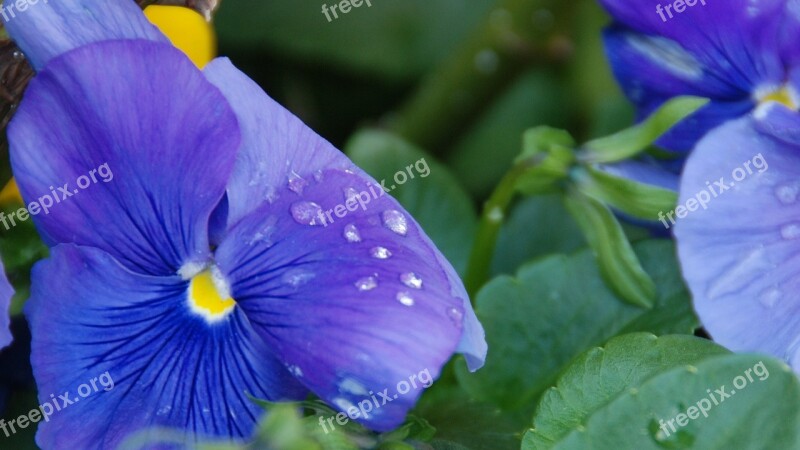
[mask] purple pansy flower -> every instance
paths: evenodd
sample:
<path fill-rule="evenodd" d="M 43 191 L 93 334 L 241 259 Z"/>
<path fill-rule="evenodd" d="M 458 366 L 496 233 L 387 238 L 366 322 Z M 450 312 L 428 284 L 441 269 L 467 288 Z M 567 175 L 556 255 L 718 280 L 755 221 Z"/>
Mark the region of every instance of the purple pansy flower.
<path fill-rule="evenodd" d="M 662 147 L 685 154 L 710 130 L 728 121 L 745 115 L 763 101 L 778 100 L 795 109 L 800 103 L 797 87 L 791 80 L 800 67 L 800 2 L 796 0 L 688 0 L 674 3 L 661 0 L 599 0 L 616 21 L 604 34 L 607 52 L 613 71 L 627 96 L 635 103 L 640 117 L 646 117 L 670 98 L 683 95 L 693 95 L 712 99 L 709 104 L 682 122 L 658 141 Z"/>
<path fill-rule="evenodd" d="M 10 344 L 12 340 L 12 336 L 10 330 L 10 323 L 9 310 L 14 291 L 9 281 L 6 276 L 2 262 L 0 262 L 0 349 L 2 349 Z"/>
<path fill-rule="evenodd" d="M 695 308 L 705 327 L 715 340 L 735 351 L 757 351 L 785 359 L 796 371 L 800 372 L 800 319 L 797 314 L 800 288 L 798 273 L 800 248 L 800 115 L 775 102 L 759 108 L 754 115 L 731 122 L 713 131 L 701 141 L 687 162 L 681 186 L 680 205 L 701 196 L 710 198 L 707 210 L 699 209 L 678 220 L 675 231 L 684 276 L 693 294 Z"/>
<path fill-rule="evenodd" d="M 108 371 L 116 388 L 70 405 L 40 424 L 37 441 L 45 449 L 112 448 L 133 432 L 155 426 L 182 429 L 189 441 L 203 437 L 247 438 L 261 411 L 248 396 L 273 400 L 303 399 L 310 391 L 342 411 L 426 368 L 434 378 L 454 352 L 463 353 L 472 371 L 483 365 L 487 345 L 460 279 L 416 222 L 364 172 L 273 100 L 226 59 L 216 59 L 202 72 L 162 37 L 127 0 L 62 0 L 38 5 L 7 24 L 9 31 L 39 70 L 9 128 L 12 165 L 24 198 L 34 199 L 104 163 L 113 171 L 113 179 L 62 201 L 47 214 L 34 217 L 42 237 L 52 246 L 50 258 L 34 267 L 31 298 L 25 310 L 33 331 L 32 362 L 42 402 L 50 394 L 69 391 Z M 375 430 L 388 430 L 399 425 L 422 392 L 421 385 L 358 420 Z M 351 200 L 362 192 L 370 192 L 370 203 L 329 224 L 319 214 Z"/>

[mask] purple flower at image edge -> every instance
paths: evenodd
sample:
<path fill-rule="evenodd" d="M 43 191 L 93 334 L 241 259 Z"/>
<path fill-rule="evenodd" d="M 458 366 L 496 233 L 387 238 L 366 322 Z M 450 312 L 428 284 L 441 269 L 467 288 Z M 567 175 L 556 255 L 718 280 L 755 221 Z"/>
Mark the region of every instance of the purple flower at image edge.
<path fill-rule="evenodd" d="M 487 350 L 484 336 L 458 275 L 412 217 L 392 198 L 385 194 L 337 222 L 322 224 L 318 215 L 378 183 L 274 101 L 226 59 L 217 59 L 201 71 L 169 43 L 128 0 L 67 0 L 38 5 L 8 24 L 8 30 L 39 71 L 8 129 L 12 166 L 24 198 L 33 198 L 106 162 L 114 172 L 114 178 L 33 218 L 52 255 L 33 269 L 31 298 L 25 308 L 32 332 L 32 363 L 42 402 L 50 392 L 64 392 L 106 371 L 113 376 L 116 388 L 69 406 L 38 426 L 37 443 L 44 449 L 112 448 L 134 432 L 156 426 L 181 430 L 189 441 L 212 437 L 248 439 L 263 410 L 249 397 L 275 401 L 304 399 L 310 391 L 341 411 L 425 369 L 436 379 L 454 352 L 463 353 L 471 370 L 481 367 Z M 372 429 L 384 431 L 398 427 L 423 391 L 420 385 L 358 421 Z"/>

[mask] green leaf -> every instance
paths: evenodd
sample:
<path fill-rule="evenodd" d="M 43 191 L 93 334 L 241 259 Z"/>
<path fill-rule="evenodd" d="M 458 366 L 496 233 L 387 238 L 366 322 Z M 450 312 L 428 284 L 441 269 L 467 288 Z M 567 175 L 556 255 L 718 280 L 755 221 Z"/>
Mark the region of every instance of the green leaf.
<path fill-rule="evenodd" d="M 397 1 L 371 0 L 371 7 L 365 1 L 345 14 L 337 13 L 340 18 L 328 21 L 322 11 L 322 4 L 339 5 L 338 1 L 297 0 L 288 1 L 238 0 L 234 2 L 223 3 L 215 19 L 221 46 L 238 50 L 267 51 L 282 57 L 318 66 L 322 64 L 360 75 L 371 75 L 393 80 L 407 80 L 422 74 L 457 47 L 459 43 L 483 18 L 493 4 L 492 0 L 472 0 L 467 8 L 460 0 L 411 0 Z"/>
<path fill-rule="evenodd" d="M 514 274 L 525 263 L 537 258 L 557 253 L 571 253 L 582 248 L 586 245 L 583 234 L 565 208 L 560 195 L 551 194 L 530 197 L 520 200 L 512 210 L 504 224 L 498 239 L 493 259 L 492 270 L 493 275 L 506 274 Z"/>
<path fill-rule="evenodd" d="M 672 241 L 656 240 L 636 244 L 633 248 L 656 284 L 658 294 L 653 309 L 647 310 L 621 302 L 603 281 L 591 252 L 587 249 L 570 256 L 558 255 L 545 258 L 524 266 L 515 277 L 503 276 L 494 279 L 479 292 L 476 299 L 476 312 L 485 329 L 490 350 L 484 369 L 471 374 L 462 367 L 456 366 L 457 378 L 470 395 L 506 409 L 532 409 L 538 396 L 555 382 L 557 376 L 573 358 L 593 346 L 600 345 L 619 333 L 641 331 L 656 334 L 692 333 L 697 324 L 675 257 Z"/>
<path fill-rule="evenodd" d="M 622 228 L 614 214 L 603 204 L 578 192 L 572 190 L 565 199 L 565 205 L 582 230 L 591 248 L 595 252 L 600 269 L 606 281 L 623 300 L 631 304 L 647 308 L 651 308 L 656 294 L 654 283 L 637 258 Z"/>
<path fill-rule="evenodd" d="M 516 159 L 516 164 L 525 164 L 531 166 L 518 179 L 516 186 L 517 190 L 527 195 L 533 195 L 551 192 L 557 192 L 558 183 L 567 178 L 575 159 L 573 149 L 575 142 L 570 134 L 563 130 L 543 126 L 527 130 L 523 136 L 523 153 Z"/>
<path fill-rule="evenodd" d="M 378 180 L 386 179 L 389 188 L 394 185 L 392 179 L 396 173 L 405 171 L 407 167 L 424 159 L 429 168 L 429 175 L 425 177 L 418 176 L 402 185 L 398 185 L 390 194 L 398 200 L 419 223 L 461 275 L 466 268 L 467 262 L 477 226 L 477 215 L 472 201 L 446 167 L 435 162 L 432 157 L 393 134 L 379 131 L 363 131 L 356 134 L 346 145 L 346 152 L 356 164 Z"/>
<path fill-rule="evenodd" d="M 543 396 L 538 406 L 533 428 L 525 434 L 523 448 L 529 450 L 542 450 L 554 448 L 565 435 L 580 428 L 594 414 L 600 413 L 607 403 L 631 388 L 637 388 L 651 377 L 673 368 L 698 363 L 710 356 L 729 354 L 727 350 L 707 340 L 689 336 L 666 336 L 659 338 L 651 334 L 638 333 L 620 336 L 611 340 L 602 348 L 598 347 L 588 351 L 575 360 L 560 377 L 555 387 L 550 388 Z"/>
<path fill-rule="evenodd" d="M 606 204 L 633 217 L 648 221 L 657 221 L 661 213 L 672 211 L 677 203 L 677 192 L 641 183 L 628 179 L 614 176 L 596 168 L 588 167 L 572 173 L 580 191 L 598 201 Z"/>
<path fill-rule="evenodd" d="M 585 151 L 581 157 L 582 161 L 589 163 L 606 163 L 624 160 L 639 154 L 675 125 L 707 104 L 709 99 L 687 96 L 671 99 L 644 121 L 637 125 L 610 136 L 590 141 L 584 145 Z"/>
<path fill-rule="evenodd" d="M 595 407 L 580 424 L 548 447 L 533 446 L 528 438 L 523 446 L 525 450 L 544 448 L 564 450 L 573 449 L 657 450 L 678 449 L 727 450 L 793 449 L 800 448 L 800 385 L 796 376 L 786 364 L 767 356 L 733 354 L 710 357 L 697 363 L 673 368 L 642 378 L 605 403 Z M 619 366 L 623 372 L 633 355 L 624 354 L 604 359 L 604 365 Z M 592 383 L 587 379 L 576 382 L 586 384 Z M 573 395 L 580 396 L 582 392 L 574 391 Z"/>

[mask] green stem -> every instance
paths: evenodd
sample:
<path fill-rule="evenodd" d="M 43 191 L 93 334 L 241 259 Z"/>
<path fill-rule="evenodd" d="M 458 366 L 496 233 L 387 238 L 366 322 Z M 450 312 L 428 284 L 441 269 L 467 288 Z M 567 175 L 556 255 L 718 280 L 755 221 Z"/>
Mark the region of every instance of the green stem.
<path fill-rule="evenodd" d="M 471 252 L 465 279 L 465 286 L 473 301 L 478 290 L 488 281 L 496 244 L 501 227 L 504 222 L 510 205 L 516 193 L 516 186 L 520 176 L 529 168 L 529 162 L 523 162 L 515 166 L 506 174 L 485 204 L 474 244 Z"/>
<path fill-rule="evenodd" d="M 568 28 L 561 23 L 570 15 L 560 13 L 569 11 L 569 2 L 562 0 L 502 0 L 487 16 L 485 21 L 451 58 L 447 60 L 426 79 L 406 104 L 387 121 L 389 129 L 435 154 L 443 154 L 458 135 L 465 130 L 491 100 L 533 64 L 551 64 L 553 60 L 564 61 L 570 52 L 570 42 L 560 33 Z"/>

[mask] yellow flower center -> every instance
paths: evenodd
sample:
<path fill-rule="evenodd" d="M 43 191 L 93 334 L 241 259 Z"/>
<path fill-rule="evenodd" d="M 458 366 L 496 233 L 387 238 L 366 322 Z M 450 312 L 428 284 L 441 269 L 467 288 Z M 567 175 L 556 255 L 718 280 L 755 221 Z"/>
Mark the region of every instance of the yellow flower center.
<path fill-rule="evenodd" d="M 200 69 L 207 65 L 216 55 L 216 36 L 212 25 L 199 13 L 192 9 L 180 6 L 152 5 L 145 8 L 144 13 L 148 20 L 167 36 L 173 45 L 185 53 Z"/>
<path fill-rule="evenodd" d="M 788 88 L 784 86 L 779 89 L 770 91 L 762 95 L 759 95 L 757 98 L 760 104 L 772 101 L 780 103 L 784 105 L 793 110 L 797 110 L 798 106 L 792 96 Z"/>
<path fill-rule="evenodd" d="M 192 311 L 205 318 L 208 322 L 212 323 L 223 319 L 234 309 L 236 302 L 224 288 L 221 289 L 218 283 L 215 283 L 214 275 L 209 270 L 205 270 L 192 278 L 189 285 L 188 296 L 189 305 Z"/>

